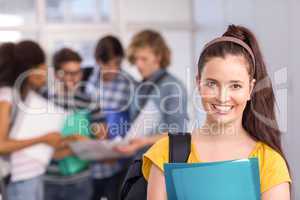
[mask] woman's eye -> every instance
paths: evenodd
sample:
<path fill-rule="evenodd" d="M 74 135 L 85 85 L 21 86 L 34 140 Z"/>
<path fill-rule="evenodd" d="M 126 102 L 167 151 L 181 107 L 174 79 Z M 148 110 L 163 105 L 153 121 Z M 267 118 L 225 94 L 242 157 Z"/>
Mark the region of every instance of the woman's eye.
<path fill-rule="evenodd" d="M 239 84 L 233 84 L 231 87 L 231 88 L 236 89 L 242 88 L 243 87 Z"/>

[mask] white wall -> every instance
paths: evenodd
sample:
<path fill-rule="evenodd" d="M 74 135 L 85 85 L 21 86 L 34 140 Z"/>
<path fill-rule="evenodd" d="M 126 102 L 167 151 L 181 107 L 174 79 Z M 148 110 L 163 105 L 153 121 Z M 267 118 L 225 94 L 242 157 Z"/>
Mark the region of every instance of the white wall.
<path fill-rule="evenodd" d="M 293 170 L 294 185 L 295 199 L 299 199 L 300 197 L 300 160 L 299 156 L 300 150 L 299 146 L 300 142 L 299 125 L 299 121 L 300 108 L 299 104 L 300 96 L 300 86 L 298 77 L 300 73 L 300 69 L 299 67 L 300 63 L 299 59 L 300 35 L 300 28 L 299 23 L 300 15 L 299 11 L 300 5 L 300 1 L 296 0 L 289 0 L 289 30 L 290 34 L 286 37 L 282 37 L 282 40 L 288 40 L 290 49 L 289 54 L 289 65 L 288 78 L 289 84 L 288 107 L 288 125 L 287 146 L 288 154 L 290 159 L 289 160 Z"/>
<path fill-rule="evenodd" d="M 122 2 L 122 10 L 124 10 L 122 17 L 129 23 L 154 23 L 152 22 L 161 23 L 188 23 L 190 19 L 190 10 L 189 1 L 185 0 L 186 1 L 178 0 L 153 0 L 149 1 L 145 0 L 127 0 Z"/>

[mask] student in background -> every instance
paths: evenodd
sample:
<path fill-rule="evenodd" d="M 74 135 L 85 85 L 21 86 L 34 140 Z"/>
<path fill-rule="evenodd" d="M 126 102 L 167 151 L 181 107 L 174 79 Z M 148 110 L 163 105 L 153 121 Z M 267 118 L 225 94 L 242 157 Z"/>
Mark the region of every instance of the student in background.
<path fill-rule="evenodd" d="M 0 156 L 9 156 L 11 153 L 36 144 L 43 143 L 56 147 L 60 145 L 61 139 L 59 133 L 49 133 L 44 136 L 26 140 L 20 140 L 10 139 L 9 134 L 10 129 L 12 126 L 18 108 L 17 95 L 21 97 L 20 101 L 23 101 L 30 90 L 37 90 L 44 85 L 46 76 L 45 54 L 39 45 L 32 41 L 22 41 L 16 44 L 10 43 L 5 43 L 0 46 L 0 125 Z M 8 186 L 8 200 L 21 200 L 25 199 L 36 200 L 43 200 L 43 191 L 42 176 L 22 181 L 10 182 Z M 27 170 L 28 173 L 35 169 L 31 167 L 30 163 L 22 162 L 23 163 L 17 166 L 17 170 Z M 28 73 L 25 78 L 25 79 L 21 84 L 21 88 L 15 88 L 16 81 L 24 72 Z"/>
<path fill-rule="evenodd" d="M 240 159 L 251 157 L 258 157 L 260 174 L 261 196 L 262 200 L 290 200 L 290 192 L 289 187 L 291 180 L 285 157 L 283 153 L 281 142 L 281 134 L 277 124 L 274 107 L 275 99 L 270 79 L 267 73 L 266 66 L 256 39 L 252 32 L 245 27 L 230 25 L 222 37 L 216 39 L 206 44 L 199 58 L 197 80 L 199 92 L 201 96 L 204 109 L 206 112 L 206 121 L 202 128 L 196 129 L 192 131 L 192 148 L 189 156 L 188 163 L 200 162 L 209 162 Z M 144 155 L 143 166 L 143 175 L 148 181 L 148 200 L 163 200 L 167 199 L 164 175 L 163 172 L 163 164 L 168 162 L 168 149 L 169 141 L 167 136 L 159 141 Z"/>
<path fill-rule="evenodd" d="M 187 91 L 181 81 L 169 73 L 167 69 L 171 61 L 171 52 L 164 39 L 158 32 L 151 30 L 145 30 L 136 34 L 133 38 L 129 46 L 128 51 L 129 61 L 136 66 L 144 80 L 137 85 L 134 97 L 131 104 L 132 122 L 131 128 L 128 134 L 132 139 L 129 145 L 120 147 L 115 150 L 125 154 L 131 155 L 152 144 L 163 136 L 155 133 L 162 133 L 166 131 L 175 132 L 175 133 L 186 132 L 188 120 L 187 107 Z M 148 113 L 157 113 L 157 117 Z"/>
<path fill-rule="evenodd" d="M 105 125 L 103 124 L 104 120 L 99 106 L 88 97 L 81 89 L 83 83 L 81 82 L 82 78 L 81 62 L 82 60 L 79 54 L 74 50 L 67 48 L 63 48 L 55 53 L 53 57 L 53 62 L 55 73 L 56 81 L 52 84 L 48 86 L 47 90 L 43 91 L 43 96 L 46 96 L 51 101 L 71 112 L 74 112 L 86 110 L 89 122 L 87 123 L 85 128 L 92 131 L 91 125 L 96 128 L 92 130 L 98 131 L 91 133 L 95 136 L 100 137 L 105 137 Z M 93 189 L 91 177 L 91 172 L 88 164 L 85 164 L 73 173 L 69 175 L 66 175 L 61 172 L 59 166 L 59 162 L 63 159 L 73 154 L 70 148 L 67 146 L 56 150 L 55 158 L 50 165 L 45 176 L 45 200 L 89 200 L 92 196 Z M 80 135 L 75 135 L 79 133 L 74 133 L 74 138 L 71 140 L 84 140 L 90 138 Z M 77 164 L 73 162 L 74 165 Z"/>
<path fill-rule="evenodd" d="M 107 123 L 108 129 L 108 139 L 112 139 L 118 136 L 124 137 L 128 126 L 129 108 L 135 85 L 134 79 L 121 68 L 123 57 L 124 59 L 124 50 L 119 40 L 113 36 L 106 36 L 98 41 L 95 51 L 95 59 L 98 65 L 93 76 L 89 80 L 86 90 L 100 105 Z M 114 200 L 119 199 L 118 196 L 121 184 L 126 171 L 126 165 L 124 162 L 114 161 L 112 162 L 95 162 L 92 167 L 92 174 L 94 186 L 94 191 L 93 200 L 98 200 L 105 197 L 109 200 Z"/>

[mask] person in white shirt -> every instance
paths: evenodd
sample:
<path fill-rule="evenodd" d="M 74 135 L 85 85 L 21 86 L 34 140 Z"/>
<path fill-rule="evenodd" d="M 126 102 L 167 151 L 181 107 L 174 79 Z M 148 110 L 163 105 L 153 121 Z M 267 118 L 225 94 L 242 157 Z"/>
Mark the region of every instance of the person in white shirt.
<path fill-rule="evenodd" d="M 0 156 L 7 157 L 14 152 L 36 144 L 43 143 L 56 147 L 61 144 L 61 138 L 59 133 L 54 132 L 35 138 L 23 140 L 16 140 L 9 137 L 10 128 L 14 122 L 14 117 L 16 113 L 18 100 L 23 101 L 30 90 L 37 90 L 44 85 L 46 76 L 45 54 L 39 45 L 32 41 L 22 41 L 16 44 L 10 43 L 5 43 L 0 46 Z M 41 177 L 37 177 L 32 179 L 22 181 L 10 182 L 7 189 L 7 195 L 9 200 L 19 200 L 23 199 L 38 200 L 43 200 L 43 186 Z M 18 170 L 34 170 L 30 165 L 30 163 L 22 162 L 22 164 L 18 165 Z M 19 85 L 22 75 L 27 75 Z M 18 84 L 20 88 L 16 87 Z"/>

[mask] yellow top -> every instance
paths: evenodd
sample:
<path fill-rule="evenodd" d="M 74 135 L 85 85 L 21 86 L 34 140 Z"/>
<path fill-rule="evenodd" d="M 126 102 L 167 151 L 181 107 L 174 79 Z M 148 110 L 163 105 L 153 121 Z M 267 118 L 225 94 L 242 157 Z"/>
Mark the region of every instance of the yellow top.
<path fill-rule="evenodd" d="M 291 180 L 287 166 L 285 161 L 280 154 L 267 145 L 261 142 L 257 142 L 256 146 L 251 153 L 249 157 L 257 157 L 259 161 L 260 180 L 261 186 L 261 193 L 265 192 L 274 186 L 286 182 L 291 182 Z M 163 171 L 163 164 L 168 162 L 169 158 L 169 141 L 168 137 L 164 137 L 156 143 L 144 154 L 143 161 L 142 171 L 144 176 L 147 181 L 150 174 L 151 165 L 154 164 Z M 188 163 L 193 163 L 202 162 L 199 158 L 194 144 L 192 144 L 191 148 L 191 152 L 188 159 Z"/>

